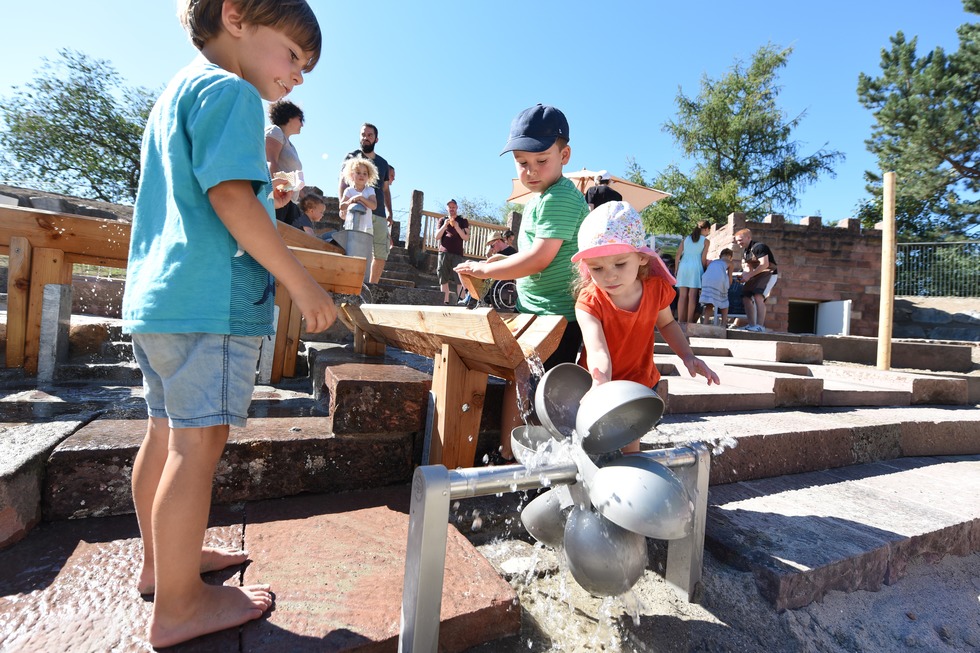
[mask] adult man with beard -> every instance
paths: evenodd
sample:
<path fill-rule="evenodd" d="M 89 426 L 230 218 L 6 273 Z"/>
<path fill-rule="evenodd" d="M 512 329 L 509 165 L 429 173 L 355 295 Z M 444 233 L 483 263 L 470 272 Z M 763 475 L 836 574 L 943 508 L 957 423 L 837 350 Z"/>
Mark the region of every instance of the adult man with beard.
<path fill-rule="evenodd" d="M 378 170 L 378 179 L 374 186 L 375 193 L 379 200 L 373 212 L 374 257 L 370 277 L 370 283 L 379 283 L 388 256 L 389 246 L 389 229 L 393 221 L 393 216 L 389 186 L 389 166 L 386 160 L 374 151 L 378 139 L 378 128 L 370 123 L 363 123 L 360 132 L 360 148 L 347 154 L 344 161 L 357 156 L 371 159 Z M 338 197 L 342 197 L 348 185 L 341 174 L 339 184 Z"/>

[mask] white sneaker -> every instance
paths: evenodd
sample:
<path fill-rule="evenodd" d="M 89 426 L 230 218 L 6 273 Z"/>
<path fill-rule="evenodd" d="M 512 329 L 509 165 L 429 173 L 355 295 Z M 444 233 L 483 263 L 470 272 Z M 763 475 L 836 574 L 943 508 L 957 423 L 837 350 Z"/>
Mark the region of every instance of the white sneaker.
<path fill-rule="evenodd" d="M 760 325 L 750 325 L 746 327 L 745 328 L 746 331 L 757 332 L 765 332 L 765 328 Z"/>

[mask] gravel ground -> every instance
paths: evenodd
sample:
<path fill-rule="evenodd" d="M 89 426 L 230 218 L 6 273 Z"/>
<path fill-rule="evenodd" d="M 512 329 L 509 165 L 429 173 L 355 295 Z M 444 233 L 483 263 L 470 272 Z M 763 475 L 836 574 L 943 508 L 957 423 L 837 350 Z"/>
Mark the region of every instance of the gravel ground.
<path fill-rule="evenodd" d="M 574 582 L 559 552 L 531 543 L 519 523 L 517 495 L 464 500 L 455 506 L 456 524 L 513 586 L 525 611 L 521 635 L 472 649 L 470 653 L 506 653 L 552 651 L 686 652 L 690 651 L 868 653 L 980 651 L 980 554 L 919 561 L 902 580 L 877 592 L 829 593 L 821 602 L 779 614 L 758 594 L 752 574 L 734 569 L 706 553 L 697 601 L 689 603 L 664 582 L 662 571 L 665 558 L 664 544 L 649 540 L 650 564 L 640 581 L 624 596 L 604 600 L 590 596 Z"/>

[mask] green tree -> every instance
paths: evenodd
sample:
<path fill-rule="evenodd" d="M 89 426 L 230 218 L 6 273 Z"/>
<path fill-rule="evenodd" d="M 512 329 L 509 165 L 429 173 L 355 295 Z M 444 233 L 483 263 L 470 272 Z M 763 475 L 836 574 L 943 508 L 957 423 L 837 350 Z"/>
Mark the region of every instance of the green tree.
<path fill-rule="evenodd" d="M 109 61 L 88 58 L 85 54 L 66 49 L 59 51 L 60 60 L 46 60 L 32 81 L 23 88 L 16 87 L 11 97 L 0 98 L 0 115 L 5 126 L 0 132 L 0 174 L 11 179 L 44 180 L 47 186 L 69 194 L 111 202 L 134 201 L 140 172 L 140 147 L 142 134 L 155 95 L 143 88 L 127 87 Z"/>
<path fill-rule="evenodd" d="M 498 204 L 494 204 L 482 197 L 475 199 L 469 199 L 465 197 L 459 197 L 458 201 L 459 205 L 459 214 L 464 217 L 470 219 L 488 223 L 499 224 L 503 223 L 502 217 L 504 209 Z"/>
<path fill-rule="evenodd" d="M 876 122 L 866 146 L 879 159 L 880 170 L 897 172 L 896 202 L 898 232 L 904 240 L 955 238 L 980 232 L 980 201 L 961 198 L 962 191 L 974 197 L 980 190 L 980 23 L 968 23 L 958 27 L 960 49 L 948 55 L 940 46 L 921 57 L 917 55 L 917 37 L 907 40 L 902 31 L 890 38 L 890 49 L 882 49 L 880 77 L 860 74 L 857 89 L 860 104 L 873 112 Z M 867 172 L 868 190 L 873 197 L 861 205 L 858 212 L 867 227 L 881 219 L 881 176 L 874 172 Z M 966 11 L 980 15 L 980 0 L 963 0 Z"/>
<path fill-rule="evenodd" d="M 738 60 L 726 75 L 717 80 L 703 76 L 697 97 L 688 97 L 680 89 L 676 98 L 678 116 L 662 127 L 695 163 L 690 172 L 685 173 L 676 165 L 670 165 L 654 179 L 653 186 L 674 195 L 653 205 L 648 211 L 651 224 L 661 231 L 686 232 L 693 223 L 703 219 L 716 222 L 735 211 L 743 212 L 751 219 L 758 219 L 769 213 L 794 208 L 801 191 L 825 173 L 833 175 L 833 164 L 844 158 L 842 153 L 822 148 L 811 154 L 802 154 L 803 144 L 792 139 L 792 133 L 805 116 L 805 112 L 788 119 L 778 105 L 777 73 L 786 63 L 793 49 L 767 45 L 756 51 L 748 65 Z"/>

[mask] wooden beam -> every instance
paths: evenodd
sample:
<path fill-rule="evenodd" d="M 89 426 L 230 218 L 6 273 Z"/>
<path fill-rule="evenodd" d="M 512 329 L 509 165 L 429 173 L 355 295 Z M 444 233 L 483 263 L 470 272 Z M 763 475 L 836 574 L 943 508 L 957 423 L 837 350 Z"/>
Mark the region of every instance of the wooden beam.
<path fill-rule="evenodd" d="M 442 464 L 450 469 L 473 466 L 487 384 L 487 373 L 469 370 L 450 345 L 444 345 L 435 360 L 432 387 L 436 395 L 436 402 L 433 431 L 428 464 Z"/>
<path fill-rule="evenodd" d="M 286 377 L 293 377 L 296 373 L 296 366 L 300 337 L 302 326 L 302 316 L 299 307 L 292 301 L 286 335 L 285 352 L 283 363 L 282 375 Z"/>
<path fill-rule="evenodd" d="M 359 295 L 362 289 L 366 260 L 362 258 L 352 257 L 326 252 L 295 247 L 289 247 L 291 251 L 319 285 L 330 292 Z"/>
<path fill-rule="evenodd" d="M 315 236 L 309 234 L 302 230 L 277 220 L 276 225 L 277 230 L 287 246 L 291 246 L 339 254 L 344 254 L 344 249 L 333 243 L 329 243 Z"/>
<path fill-rule="evenodd" d="M 24 363 L 25 344 L 29 303 L 32 250 L 32 246 L 25 237 L 13 237 L 10 242 L 7 287 L 6 364 L 8 368 L 22 367 Z"/>
<path fill-rule="evenodd" d="M 277 383 L 282 380 L 283 364 L 285 359 L 288 328 L 292 305 L 292 301 L 287 290 L 280 282 L 276 281 L 276 287 L 275 304 L 280 308 L 276 331 L 271 377 L 271 383 Z"/>
<path fill-rule="evenodd" d="M 128 259 L 131 226 L 126 222 L 67 215 L 44 211 L 14 207 L 0 207 L 0 242 L 7 242 L 14 237 L 26 237 L 34 248 L 58 249 L 68 255 L 92 256 L 124 261 Z"/>

